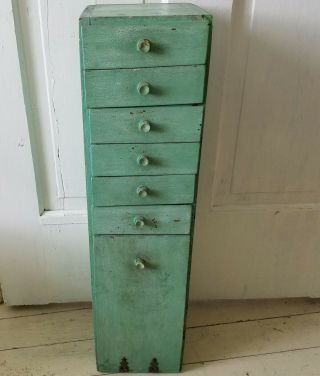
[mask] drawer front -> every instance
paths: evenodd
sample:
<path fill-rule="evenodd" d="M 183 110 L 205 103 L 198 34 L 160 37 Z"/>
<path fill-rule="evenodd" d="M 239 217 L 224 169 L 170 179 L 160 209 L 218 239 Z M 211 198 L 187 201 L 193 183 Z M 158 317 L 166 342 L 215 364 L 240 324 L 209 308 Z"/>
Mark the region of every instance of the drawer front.
<path fill-rule="evenodd" d="M 152 206 L 130 206 L 108 207 L 93 207 L 93 233 L 96 234 L 188 234 L 190 230 L 192 205 L 154 205 Z"/>
<path fill-rule="evenodd" d="M 86 89 L 87 107 L 91 108 L 108 107 L 146 106 L 159 105 L 184 104 L 195 104 L 203 102 L 204 89 L 205 65 L 192 66 L 169 67 L 149 68 L 104 70 L 93 70 L 85 72 L 85 83 Z"/>
<path fill-rule="evenodd" d="M 122 68 L 184 65 L 205 64 L 207 56 L 208 34 L 209 28 L 206 18 L 205 20 L 186 22 L 176 21 L 161 23 L 147 24 L 149 25 L 141 24 L 118 23 L 116 28 L 112 25 L 90 25 L 82 27 L 84 59 L 84 69 L 99 69 Z"/>
<path fill-rule="evenodd" d="M 203 105 L 197 106 L 181 106 L 133 108 L 125 108 L 91 109 L 89 112 L 91 139 L 91 143 L 122 143 L 183 142 L 198 142 L 200 138 L 203 119 Z"/>
<path fill-rule="evenodd" d="M 152 359 L 156 358 L 161 372 L 179 371 L 180 366 L 181 352 L 183 336 L 185 304 L 189 256 L 189 236 L 182 235 L 160 236 L 134 236 L 102 236 L 94 237 L 94 248 L 93 281 L 97 281 L 94 287 L 95 301 L 95 316 L 97 364 L 99 369 L 118 371 L 120 362 L 123 357 L 127 358 L 131 372 L 147 372 Z"/>
<path fill-rule="evenodd" d="M 197 172 L 199 148 L 199 143 L 170 143 L 166 144 L 127 144 L 91 145 L 92 159 L 92 172 L 93 176 L 115 176 L 138 175 L 153 175 L 176 174 L 193 174 Z"/>
<path fill-rule="evenodd" d="M 133 176 L 127 177 L 96 177 L 92 179 L 93 206 L 126 205 L 141 205 L 164 204 L 182 204 L 193 203 L 194 197 L 195 175 L 169 175 L 165 176 L 142 176 L 137 177 Z"/>

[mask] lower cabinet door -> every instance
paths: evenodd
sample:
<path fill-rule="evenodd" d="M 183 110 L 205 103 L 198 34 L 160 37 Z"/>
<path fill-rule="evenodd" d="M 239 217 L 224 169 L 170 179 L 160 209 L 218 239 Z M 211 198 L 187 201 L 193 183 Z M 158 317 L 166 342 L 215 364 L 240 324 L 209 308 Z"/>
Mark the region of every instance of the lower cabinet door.
<path fill-rule="evenodd" d="M 190 237 L 185 235 L 151 235 L 147 236 L 125 235 L 94 236 L 92 255 L 94 317 L 97 361 L 98 370 L 104 372 L 176 372 L 180 370 L 183 342 L 184 322 L 189 258 L 189 249 Z"/>

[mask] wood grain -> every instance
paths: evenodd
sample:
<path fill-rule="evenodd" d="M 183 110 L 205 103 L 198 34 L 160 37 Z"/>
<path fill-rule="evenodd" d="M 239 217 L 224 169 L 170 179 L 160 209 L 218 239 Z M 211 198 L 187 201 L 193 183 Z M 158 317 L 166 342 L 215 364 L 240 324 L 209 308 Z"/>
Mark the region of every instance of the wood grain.
<path fill-rule="evenodd" d="M 184 65 L 205 64 L 207 56 L 207 49 L 209 30 L 208 20 L 199 18 L 198 22 L 190 21 L 174 21 L 163 18 L 159 21 L 145 24 L 132 22 L 128 23 L 126 19 L 117 20 L 117 27 L 110 22 L 104 25 L 82 25 L 83 39 L 83 45 L 85 57 L 84 64 L 85 69 L 99 69 L 166 66 Z M 150 51 L 146 53 L 140 51 L 137 47 L 137 42 L 142 39 L 148 39 L 151 43 Z"/>
<path fill-rule="evenodd" d="M 231 375 L 240 376 L 254 375 L 265 376 L 313 376 L 318 375 L 320 354 L 319 329 L 319 321 L 314 314 L 311 321 L 308 314 L 292 318 L 288 331 L 280 332 L 276 329 L 283 329 L 283 320 L 288 318 L 280 318 L 272 320 L 271 325 L 267 317 L 272 317 L 274 311 L 288 316 L 300 312 L 307 312 L 314 307 L 314 302 L 302 300 L 249 302 L 211 302 L 206 313 L 206 305 L 203 301 L 202 313 L 196 310 L 193 315 L 196 321 L 205 325 L 208 317 L 212 316 L 212 322 L 216 322 L 225 315 L 235 320 L 245 320 L 253 318 L 252 311 L 266 319 L 251 323 L 244 323 L 230 324 L 214 327 L 214 334 L 206 350 L 207 355 L 209 348 L 217 354 L 217 348 L 223 348 L 226 359 L 183 366 L 183 372 L 191 376 L 207 376 L 212 375 L 227 376 Z M 97 376 L 94 353 L 94 342 L 86 337 L 88 333 L 92 336 L 91 327 L 91 314 L 84 317 L 82 310 L 69 312 L 46 314 L 35 317 L 7 319 L 1 328 L 0 346 L 3 350 L 6 344 L 14 346 L 15 350 L 8 350 L 0 351 L 0 374 L 7 376 L 41 376 L 45 375 L 66 376 Z M 199 338 L 208 336 L 207 332 L 199 329 L 191 329 L 196 330 Z M 198 346 L 198 358 L 202 358 L 202 346 Z M 268 350 L 269 354 L 259 355 L 257 350 Z M 22 315 L 25 308 L 21 308 Z M 187 329 L 187 336 L 191 332 Z M 44 306 L 43 313 L 47 312 Z M 293 345 L 299 350 L 294 350 Z M 185 357 L 185 361 L 191 360 Z M 73 320 L 69 326 L 70 319 Z"/>
<path fill-rule="evenodd" d="M 133 176 L 127 177 L 95 177 L 92 179 L 93 199 L 93 206 L 122 205 L 140 205 L 163 204 L 183 204 L 192 203 L 194 199 L 195 175 L 165 175 L 163 176 L 141 176 L 137 177 Z M 138 195 L 137 191 L 138 187 L 145 187 L 147 196 L 143 197 Z"/>
<path fill-rule="evenodd" d="M 193 66 L 185 66 L 127 69 L 97 70 L 85 71 L 85 82 L 87 97 L 87 108 L 112 107 L 145 106 L 160 105 L 195 104 L 203 102 L 204 91 L 205 65 L 197 65 Z M 147 95 L 139 95 L 137 88 L 139 82 L 148 82 L 150 85 L 150 93 Z"/>
<path fill-rule="evenodd" d="M 130 206 L 108 207 L 93 207 L 93 226 L 92 230 L 94 234 L 181 234 L 189 234 L 191 225 L 191 205 L 154 205 L 150 206 Z M 142 217 L 144 221 L 143 227 L 139 227 L 135 225 L 134 220 L 137 217 Z"/>
<path fill-rule="evenodd" d="M 174 142 L 198 142 L 200 139 L 203 120 L 203 105 L 197 106 L 176 106 L 131 108 L 123 108 L 93 109 L 89 110 L 89 127 L 91 135 L 91 143 L 151 143 Z M 150 124 L 150 131 L 146 133 L 140 131 L 138 126 L 141 121 L 148 121 Z"/>
<path fill-rule="evenodd" d="M 183 337 L 185 304 L 189 256 L 189 236 L 100 236 L 94 238 L 94 253 L 95 257 L 94 272 L 94 277 L 96 281 L 96 308 L 94 317 L 96 332 L 96 346 L 98 370 L 118 372 L 120 360 L 125 356 L 129 363 L 130 372 L 147 372 L 152 359 L 157 358 L 161 372 L 177 372 L 180 367 L 180 360 Z M 135 267 L 134 260 L 138 257 L 143 258 L 145 262 L 145 268 L 140 270 Z"/>
<path fill-rule="evenodd" d="M 93 176 L 112 176 L 135 175 L 154 175 L 177 174 L 196 174 L 198 165 L 199 143 L 169 143 L 165 144 L 125 144 L 91 145 L 92 162 L 92 172 Z M 146 156 L 149 161 L 148 165 L 142 166 L 137 163 L 137 158 L 141 155 Z"/>
<path fill-rule="evenodd" d="M 164 6 L 160 3 L 155 3 L 151 4 L 147 4 L 102 4 L 86 7 L 81 16 L 82 20 L 87 19 L 92 24 L 99 22 L 102 23 L 110 23 L 110 18 L 114 18 L 118 19 L 124 17 L 130 17 L 130 22 L 137 17 L 139 22 L 144 21 L 148 18 L 153 22 L 156 21 L 153 17 L 157 17 L 156 20 L 158 23 L 162 17 L 172 19 L 178 16 L 180 20 L 186 18 L 192 20 L 192 19 L 199 20 L 199 16 L 205 16 L 211 19 L 211 15 L 209 14 L 203 9 L 191 3 L 174 4 L 170 4 L 170 6 Z"/>

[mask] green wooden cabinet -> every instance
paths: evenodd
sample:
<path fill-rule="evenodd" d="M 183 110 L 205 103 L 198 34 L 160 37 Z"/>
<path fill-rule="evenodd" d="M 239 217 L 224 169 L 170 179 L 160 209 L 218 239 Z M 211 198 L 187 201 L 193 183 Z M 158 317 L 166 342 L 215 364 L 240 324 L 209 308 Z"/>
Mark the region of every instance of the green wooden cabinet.
<path fill-rule="evenodd" d="M 191 4 L 139 4 L 133 5 L 98 5 L 86 7 L 80 19 L 80 49 L 89 232 L 97 370 L 104 372 L 176 372 L 180 370 L 183 351 L 184 328 L 192 237 L 196 187 L 204 109 L 206 82 L 211 36 L 211 16 L 202 9 Z"/>

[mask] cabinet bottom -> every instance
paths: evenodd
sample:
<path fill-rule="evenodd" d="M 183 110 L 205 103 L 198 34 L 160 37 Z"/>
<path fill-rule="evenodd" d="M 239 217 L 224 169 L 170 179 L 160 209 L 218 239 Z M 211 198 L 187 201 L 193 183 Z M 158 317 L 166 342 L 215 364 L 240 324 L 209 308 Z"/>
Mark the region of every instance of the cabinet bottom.
<path fill-rule="evenodd" d="M 185 313 L 190 251 L 190 237 L 186 235 L 106 235 L 94 237 L 91 259 L 93 287 L 93 305 L 97 366 L 98 370 L 104 372 L 176 372 L 180 371 L 183 345 Z"/>

